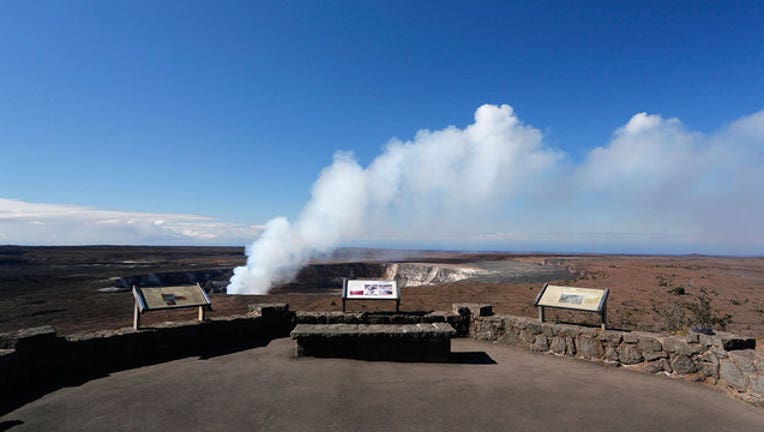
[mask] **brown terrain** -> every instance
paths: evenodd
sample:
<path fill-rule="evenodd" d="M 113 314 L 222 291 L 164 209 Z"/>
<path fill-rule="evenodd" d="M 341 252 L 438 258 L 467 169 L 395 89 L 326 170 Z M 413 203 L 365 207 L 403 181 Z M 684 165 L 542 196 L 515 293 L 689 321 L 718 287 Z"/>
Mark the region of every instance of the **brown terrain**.
<path fill-rule="evenodd" d="M 402 289 L 401 309 L 405 311 L 449 310 L 453 303 L 467 302 L 492 304 L 495 312 L 534 317 L 537 313 L 532 304 L 544 282 L 610 289 L 608 320 L 612 327 L 631 330 L 684 331 L 691 326 L 713 327 L 756 337 L 761 348 L 764 338 L 764 258 L 755 257 L 576 255 L 394 251 L 344 249 L 302 271 L 295 282 L 275 289 L 271 294 L 238 296 L 212 293 L 213 316 L 247 313 L 247 304 L 287 302 L 292 310 L 333 311 L 342 309 L 338 278 L 345 276 L 372 276 L 390 262 L 453 269 L 480 267 L 499 275 L 455 281 L 435 279 L 432 285 L 407 286 Z M 1 246 L 0 251 L 0 332 L 47 325 L 64 334 L 129 326 L 132 322 L 133 297 L 128 289 L 102 290 L 119 284 L 119 278 L 176 272 L 219 271 L 210 277 L 221 287 L 232 268 L 245 262 L 242 248 L 218 247 L 35 247 Z M 144 324 L 195 319 L 195 310 L 148 313 L 143 320 Z M 588 314 L 550 311 L 547 315 L 550 320 L 596 324 L 599 317 Z M 393 307 L 389 302 L 348 302 L 349 311 L 379 310 Z"/>

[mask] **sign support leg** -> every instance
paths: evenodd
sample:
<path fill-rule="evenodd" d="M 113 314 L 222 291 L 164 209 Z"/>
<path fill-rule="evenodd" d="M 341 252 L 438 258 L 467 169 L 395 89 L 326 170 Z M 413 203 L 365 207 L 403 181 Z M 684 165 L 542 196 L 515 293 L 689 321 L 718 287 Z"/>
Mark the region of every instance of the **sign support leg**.
<path fill-rule="evenodd" d="M 204 321 L 205 317 L 205 313 L 204 306 L 199 306 L 198 313 L 198 320 L 200 321 Z"/>
<path fill-rule="evenodd" d="M 608 329 L 607 328 L 607 308 L 606 304 L 603 304 L 601 314 L 601 328 L 604 330 Z"/>
<path fill-rule="evenodd" d="M 140 311 L 137 299 L 134 304 L 134 311 L 133 328 L 138 331 L 140 324 Z"/>
<path fill-rule="evenodd" d="M 545 319 L 545 315 L 544 306 L 539 306 L 539 321 L 543 323 Z"/>

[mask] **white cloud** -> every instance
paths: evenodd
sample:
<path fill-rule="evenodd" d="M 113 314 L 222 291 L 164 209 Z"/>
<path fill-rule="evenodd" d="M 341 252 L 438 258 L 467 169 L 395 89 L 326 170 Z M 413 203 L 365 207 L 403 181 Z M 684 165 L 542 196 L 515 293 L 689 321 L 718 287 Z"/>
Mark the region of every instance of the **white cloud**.
<path fill-rule="evenodd" d="M 616 232 L 649 232 L 669 234 L 681 233 L 689 244 L 686 248 L 692 252 L 694 243 L 700 251 L 738 251 L 742 253 L 761 253 L 764 242 L 764 230 L 760 223 L 764 210 L 764 196 L 758 190 L 764 182 L 764 110 L 737 121 L 717 132 L 710 134 L 689 131 L 676 119 L 665 119 L 656 115 L 637 114 L 623 127 L 618 129 L 608 146 L 595 148 L 575 171 L 575 197 L 591 206 L 591 213 L 598 215 L 596 224 L 576 223 L 587 230 L 605 226 L 614 227 Z M 665 240 L 656 242 L 658 247 L 672 243 L 669 235 Z"/>
<path fill-rule="evenodd" d="M 195 244 L 234 245 L 245 244 L 260 233 L 264 227 L 256 225 L 250 226 L 217 221 L 209 217 L 194 215 L 147 213 L 112 211 L 72 205 L 33 203 L 10 199 L 0 198 L 0 236 L 4 243 L 34 245 L 113 244 Z"/>

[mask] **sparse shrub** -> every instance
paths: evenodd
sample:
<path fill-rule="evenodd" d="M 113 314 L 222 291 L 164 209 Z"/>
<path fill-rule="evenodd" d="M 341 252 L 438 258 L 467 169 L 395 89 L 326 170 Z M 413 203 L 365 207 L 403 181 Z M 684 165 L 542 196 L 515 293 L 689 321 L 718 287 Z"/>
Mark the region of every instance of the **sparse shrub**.
<path fill-rule="evenodd" d="M 652 305 L 652 310 L 654 314 L 658 316 L 659 320 L 663 322 L 663 330 L 664 330 L 674 333 L 686 333 L 688 329 L 687 322 L 687 314 L 683 305 L 674 303 L 668 303 L 660 306 Z"/>
<path fill-rule="evenodd" d="M 711 306 L 711 300 L 706 291 L 701 288 L 700 294 L 696 296 L 697 302 L 691 302 L 685 303 L 685 307 L 689 310 L 690 314 L 689 325 L 704 329 L 709 329 L 718 328 L 725 331 L 727 325 L 732 321 L 732 317 L 728 312 L 720 316 Z"/>
<path fill-rule="evenodd" d="M 729 300 L 732 305 L 739 306 L 741 304 L 740 301 L 734 298 Z"/>
<path fill-rule="evenodd" d="M 652 305 L 652 310 L 664 324 L 664 329 L 673 333 L 685 334 L 690 328 L 707 329 L 715 329 L 725 330 L 728 324 L 732 322 L 732 316 L 728 313 L 721 315 L 711 307 L 711 300 L 706 290 L 701 288 L 700 293 L 694 297 L 694 300 L 688 302 L 664 304 L 660 306 Z"/>
<path fill-rule="evenodd" d="M 671 294 L 680 296 L 686 294 L 686 291 L 684 287 L 682 286 L 677 286 L 667 291 Z"/>

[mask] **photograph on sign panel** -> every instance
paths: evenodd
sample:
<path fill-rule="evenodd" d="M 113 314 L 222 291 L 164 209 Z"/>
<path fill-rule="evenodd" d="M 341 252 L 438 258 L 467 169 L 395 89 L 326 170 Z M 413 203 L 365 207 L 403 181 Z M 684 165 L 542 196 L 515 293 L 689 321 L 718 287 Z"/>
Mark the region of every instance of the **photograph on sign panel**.
<path fill-rule="evenodd" d="M 374 283 L 376 284 L 365 284 L 364 287 L 364 293 L 365 295 L 374 296 L 378 295 L 378 284 Z"/>
<path fill-rule="evenodd" d="M 176 305 L 175 296 L 174 294 L 161 294 L 162 299 L 165 303 L 167 305 Z"/>
<path fill-rule="evenodd" d="M 393 295 L 394 293 L 393 287 L 392 284 L 380 284 L 379 287 L 379 294 L 382 295 Z"/>
<path fill-rule="evenodd" d="M 580 294 L 570 294 L 564 293 L 560 295 L 559 302 L 562 303 L 580 305 L 582 304 L 584 300 L 584 296 Z"/>
<path fill-rule="evenodd" d="M 351 295 L 358 296 L 364 295 L 364 290 L 360 289 L 353 289 L 349 291 L 350 296 Z"/>

